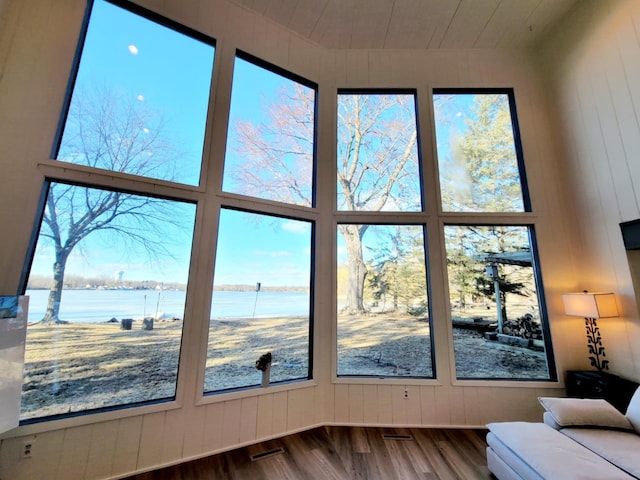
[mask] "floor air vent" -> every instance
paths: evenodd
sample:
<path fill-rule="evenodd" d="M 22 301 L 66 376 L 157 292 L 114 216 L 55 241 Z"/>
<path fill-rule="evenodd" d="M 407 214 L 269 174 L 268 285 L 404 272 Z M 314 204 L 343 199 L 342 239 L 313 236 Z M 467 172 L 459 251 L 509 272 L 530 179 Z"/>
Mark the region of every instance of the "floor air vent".
<path fill-rule="evenodd" d="M 285 453 L 284 449 L 282 448 L 278 448 L 274 449 L 259 453 L 255 454 L 250 457 L 251 461 L 255 461 L 259 460 L 276 455 Z"/>
<path fill-rule="evenodd" d="M 413 440 L 413 436 L 412 435 L 402 434 L 383 434 L 382 436 L 384 440 Z"/>

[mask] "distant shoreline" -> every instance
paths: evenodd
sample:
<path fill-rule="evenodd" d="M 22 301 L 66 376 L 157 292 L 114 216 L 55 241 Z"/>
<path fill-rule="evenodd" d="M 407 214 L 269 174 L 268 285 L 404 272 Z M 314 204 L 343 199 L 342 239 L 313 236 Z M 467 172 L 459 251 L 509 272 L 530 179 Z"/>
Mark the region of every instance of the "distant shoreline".
<path fill-rule="evenodd" d="M 164 287 L 159 284 L 156 286 L 126 286 L 122 285 L 118 286 L 111 286 L 101 285 L 89 287 L 67 287 L 62 291 L 75 291 L 82 290 L 93 291 L 97 290 L 148 291 L 154 292 L 161 291 L 186 291 L 186 286 L 174 287 Z M 308 293 L 310 289 L 304 286 L 260 286 L 260 292 L 285 292 Z M 256 285 L 230 285 L 224 285 L 214 286 L 214 291 L 256 292 Z M 50 290 L 50 287 L 34 287 L 28 286 L 26 290 L 38 290 L 36 291 Z"/>

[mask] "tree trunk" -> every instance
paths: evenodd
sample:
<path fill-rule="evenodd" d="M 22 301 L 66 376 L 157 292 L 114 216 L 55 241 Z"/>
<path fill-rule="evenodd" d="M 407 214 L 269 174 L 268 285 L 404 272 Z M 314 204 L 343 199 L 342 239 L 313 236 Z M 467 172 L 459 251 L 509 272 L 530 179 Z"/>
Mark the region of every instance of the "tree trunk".
<path fill-rule="evenodd" d="M 63 287 L 65 269 L 68 256 L 67 252 L 57 252 L 53 270 L 53 276 L 52 285 L 48 296 L 47 309 L 44 316 L 40 322 L 44 324 L 61 324 L 68 323 L 59 319 L 59 310 Z"/>
<path fill-rule="evenodd" d="M 348 314 L 359 314 L 365 312 L 363 300 L 364 288 L 364 284 L 367 273 L 367 269 L 363 259 L 362 246 L 362 236 L 364 232 L 364 226 L 360 225 L 343 225 L 339 227 L 344 238 L 347 250 L 348 266 L 348 278 L 347 305 L 345 309 Z"/>

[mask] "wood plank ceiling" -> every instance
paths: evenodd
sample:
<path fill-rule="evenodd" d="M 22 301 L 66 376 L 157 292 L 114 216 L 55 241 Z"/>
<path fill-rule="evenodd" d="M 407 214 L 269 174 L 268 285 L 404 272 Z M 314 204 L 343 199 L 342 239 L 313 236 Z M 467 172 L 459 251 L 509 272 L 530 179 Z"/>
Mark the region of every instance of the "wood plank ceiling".
<path fill-rule="evenodd" d="M 321 46 L 331 49 L 412 49 L 536 47 L 558 21 L 568 14 L 573 6 L 581 0 L 231 0 L 236 4 L 257 12 Z"/>

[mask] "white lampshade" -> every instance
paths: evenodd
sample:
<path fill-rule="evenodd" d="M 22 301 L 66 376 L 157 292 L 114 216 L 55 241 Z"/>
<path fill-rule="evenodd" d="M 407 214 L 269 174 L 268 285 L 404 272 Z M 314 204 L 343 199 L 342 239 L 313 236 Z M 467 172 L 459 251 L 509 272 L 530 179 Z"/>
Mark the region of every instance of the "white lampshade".
<path fill-rule="evenodd" d="M 618 313 L 614 293 L 569 293 L 562 295 L 566 315 L 583 317 L 588 318 L 598 318 L 617 317 Z"/>

